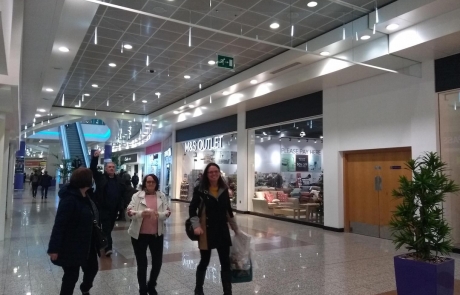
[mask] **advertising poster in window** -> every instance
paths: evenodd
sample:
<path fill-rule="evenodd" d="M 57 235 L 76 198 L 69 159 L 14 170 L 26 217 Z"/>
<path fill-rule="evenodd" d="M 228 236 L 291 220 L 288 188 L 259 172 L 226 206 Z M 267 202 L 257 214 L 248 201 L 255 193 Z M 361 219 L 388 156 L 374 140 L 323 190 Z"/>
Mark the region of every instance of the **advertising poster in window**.
<path fill-rule="evenodd" d="M 303 155 L 297 154 L 296 157 L 296 171 L 301 172 L 309 171 L 309 163 L 308 159 L 309 159 L 308 155 Z"/>
<path fill-rule="evenodd" d="M 295 172 L 296 170 L 295 159 L 295 155 L 293 154 L 281 154 L 281 172 Z"/>

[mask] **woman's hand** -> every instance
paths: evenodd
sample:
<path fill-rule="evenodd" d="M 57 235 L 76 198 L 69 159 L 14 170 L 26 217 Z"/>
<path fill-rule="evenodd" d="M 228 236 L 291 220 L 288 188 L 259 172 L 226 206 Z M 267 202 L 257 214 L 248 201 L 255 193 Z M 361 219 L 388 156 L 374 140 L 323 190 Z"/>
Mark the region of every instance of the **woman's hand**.
<path fill-rule="evenodd" d="M 147 209 L 143 211 L 142 211 L 141 215 L 143 218 L 147 218 L 152 216 L 152 211 Z"/>
<path fill-rule="evenodd" d="M 136 213 L 137 212 L 133 212 L 132 209 L 129 209 L 127 212 L 128 216 L 131 217 L 135 215 Z"/>
<path fill-rule="evenodd" d="M 198 228 L 194 229 L 194 234 L 200 236 L 198 235 L 202 235 L 204 233 L 201 227 L 196 227 Z"/>
<path fill-rule="evenodd" d="M 58 254 L 56 253 L 48 253 L 48 254 L 50 257 L 52 261 L 54 261 L 58 259 Z"/>

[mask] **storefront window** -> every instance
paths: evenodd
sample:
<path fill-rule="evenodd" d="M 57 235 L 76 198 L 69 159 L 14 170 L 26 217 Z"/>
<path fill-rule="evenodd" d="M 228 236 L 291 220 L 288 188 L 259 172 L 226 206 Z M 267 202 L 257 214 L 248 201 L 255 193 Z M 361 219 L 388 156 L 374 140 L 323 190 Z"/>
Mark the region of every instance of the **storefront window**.
<path fill-rule="evenodd" d="M 182 167 L 181 165 L 182 174 L 182 180 L 180 188 L 180 199 L 190 201 L 192 197 L 194 187 L 198 185 L 202 174 L 207 164 L 211 163 L 215 163 L 219 165 L 221 169 L 223 178 L 228 184 L 233 207 L 236 207 L 237 193 L 237 139 L 236 134 L 215 135 L 208 138 L 203 138 L 180 143 L 180 148 L 184 150 Z"/>
<path fill-rule="evenodd" d="M 324 198 L 323 179 L 323 152 L 322 119 L 319 119 L 305 120 L 282 125 L 256 129 L 253 136 L 255 152 L 254 157 L 254 172 L 255 193 L 252 203 L 254 212 L 268 215 L 323 224 L 323 202 Z"/>

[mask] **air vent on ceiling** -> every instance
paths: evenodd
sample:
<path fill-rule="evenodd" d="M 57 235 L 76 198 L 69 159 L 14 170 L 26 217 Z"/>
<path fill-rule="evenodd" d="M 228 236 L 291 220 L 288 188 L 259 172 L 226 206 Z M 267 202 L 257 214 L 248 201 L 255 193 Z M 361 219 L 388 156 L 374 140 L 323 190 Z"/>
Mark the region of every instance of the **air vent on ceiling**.
<path fill-rule="evenodd" d="M 297 62 L 290 64 L 279 69 L 272 72 L 270 73 L 273 74 L 277 74 L 291 68 L 301 64 L 300 62 Z"/>

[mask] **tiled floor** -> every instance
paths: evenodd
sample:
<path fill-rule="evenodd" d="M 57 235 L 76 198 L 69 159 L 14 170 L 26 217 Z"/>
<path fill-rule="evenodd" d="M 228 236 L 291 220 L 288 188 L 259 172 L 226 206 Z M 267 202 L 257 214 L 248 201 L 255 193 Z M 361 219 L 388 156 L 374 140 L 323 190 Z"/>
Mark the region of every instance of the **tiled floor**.
<path fill-rule="evenodd" d="M 336 233 L 310 227 L 247 215 L 237 215 L 240 228 L 253 236 L 254 252 L 254 279 L 252 283 L 234 284 L 234 294 L 319 294 L 389 294 L 396 294 L 392 258 L 395 253 L 389 241 L 350 234 Z M 53 196 L 45 201 L 32 199 L 28 192 L 16 192 L 13 219 L 9 221 L 6 240 L 0 243 L 0 294 L 31 294 L 53 295 L 58 294 L 63 271 L 49 262 L 46 250 L 59 198 Z M 167 224 L 163 266 L 159 281 L 159 294 L 193 294 L 195 271 L 199 256 L 196 244 L 188 240 L 183 229 L 183 224 L 187 215 L 187 204 L 174 202 L 171 206 L 173 213 Z M 136 264 L 130 240 L 126 231 L 128 226 L 127 222 L 119 222 L 113 235 L 115 252 L 111 259 L 103 257 L 100 261 L 100 271 L 97 276 L 91 294 L 137 294 Z M 208 270 L 205 290 L 207 295 L 222 294 L 220 284 L 219 263 L 215 252 Z"/>

